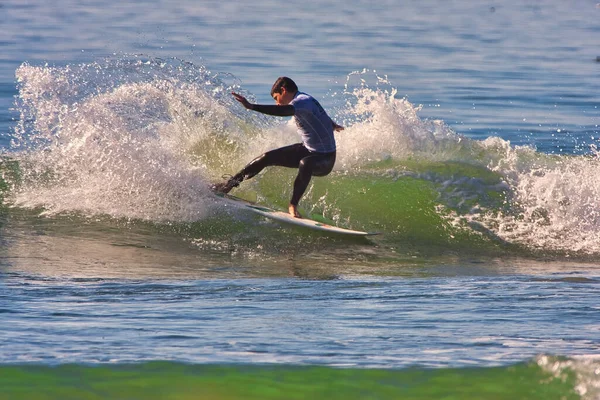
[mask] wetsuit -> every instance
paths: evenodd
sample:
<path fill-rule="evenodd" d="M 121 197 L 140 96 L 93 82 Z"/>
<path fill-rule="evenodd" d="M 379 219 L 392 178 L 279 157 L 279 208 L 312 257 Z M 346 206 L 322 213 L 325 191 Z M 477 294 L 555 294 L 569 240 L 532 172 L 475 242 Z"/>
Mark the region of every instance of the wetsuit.
<path fill-rule="evenodd" d="M 312 176 L 324 176 L 330 173 L 335 163 L 336 153 L 336 146 L 333 131 L 333 122 L 316 99 L 309 95 L 298 91 L 290 103 L 294 108 L 294 118 L 303 142 L 266 152 L 252 161 L 231 179 L 238 183 L 245 179 L 251 178 L 268 166 L 279 166 L 300 169 L 294 183 L 293 194 L 289 204 L 297 206 L 299 201 L 309 184 Z M 262 111 L 259 107 L 256 111 Z"/>

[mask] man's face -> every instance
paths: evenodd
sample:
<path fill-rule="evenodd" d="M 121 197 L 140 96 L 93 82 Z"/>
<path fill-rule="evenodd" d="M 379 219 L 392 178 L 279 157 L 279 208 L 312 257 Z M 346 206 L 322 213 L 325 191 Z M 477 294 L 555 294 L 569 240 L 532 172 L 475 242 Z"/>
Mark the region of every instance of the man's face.
<path fill-rule="evenodd" d="M 293 94 L 289 92 L 284 88 L 281 88 L 281 89 L 280 93 L 275 93 L 273 94 L 273 98 L 275 101 L 277 105 L 288 105 L 293 99 Z"/>

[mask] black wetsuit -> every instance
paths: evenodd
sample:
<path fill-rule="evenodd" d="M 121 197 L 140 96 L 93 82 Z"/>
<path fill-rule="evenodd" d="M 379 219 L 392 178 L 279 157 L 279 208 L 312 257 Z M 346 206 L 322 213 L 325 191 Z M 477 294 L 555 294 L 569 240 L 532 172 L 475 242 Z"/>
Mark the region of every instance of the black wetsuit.
<path fill-rule="evenodd" d="M 336 156 L 336 152 L 322 153 L 312 152 L 305 147 L 301 142 L 293 145 L 288 146 L 269 151 L 263 154 L 252 161 L 241 171 L 232 178 L 239 182 L 245 179 L 250 179 L 269 166 L 279 166 L 291 168 L 298 168 L 299 172 L 294 182 L 294 189 L 290 204 L 297 206 L 299 201 L 309 184 L 312 176 L 324 176 L 330 173 L 335 163 Z"/>

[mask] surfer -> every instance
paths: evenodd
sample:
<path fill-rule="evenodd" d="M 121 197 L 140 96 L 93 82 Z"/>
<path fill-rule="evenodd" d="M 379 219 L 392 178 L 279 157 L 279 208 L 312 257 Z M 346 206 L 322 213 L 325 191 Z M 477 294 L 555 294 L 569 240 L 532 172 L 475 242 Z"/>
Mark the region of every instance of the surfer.
<path fill-rule="evenodd" d="M 293 185 L 293 192 L 288 209 L 289 213 L 296 218 L 302 218 L 297 208 L 300 199 L 308 186 L 312 176 L 327 176 L 333 168 L 336 156 L 336 145 L 333 132 L 345 129 L 333 121 L 314 97 L 299 91 L 297 86 L 293 80 L 287 77 L 279 77 L 272 87 L 271 94 L 277 105 L 264 105 L 251 103 L 243 96 L 236 93 L 231 93 L 246 109 L 274 116 L 294 116 L 302 142 L 269 151 L 256 158 L 248 164 L 239 172 L 226 181 L 213 185 L 213 190 L 223 193 L 227 193 L 240 184 L 243 180 L 252 178 L 268 166 L 280 166 L 299 169 Z"/>

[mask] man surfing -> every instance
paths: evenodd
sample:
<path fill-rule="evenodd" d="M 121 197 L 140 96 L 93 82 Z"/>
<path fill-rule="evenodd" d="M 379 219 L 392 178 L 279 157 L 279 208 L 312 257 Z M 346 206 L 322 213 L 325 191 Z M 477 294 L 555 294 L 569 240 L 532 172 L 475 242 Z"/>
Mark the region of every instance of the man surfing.
<path fill-rule="evenodd" d="M 225 182 L 213 185 L 213 190 L 218 192 L 227 193 L 240 184 L 243 180 L 252 178 L 268 166 L 280 166 L 298 169 L 298 174 L 294 181 L 293 192 L 288 208 L 289 214 L 297 218 L 302 218 L 297 209 L 299 201 L 309 184 L 312 176 L 326 176 L 331 172 L 335 163 L 336 153 L 336 145 L 333 132 L 345 129 L 333 121 L 314 97 L 299 91 L 297 86 L 293 80 L 287 77 L 279 77 L 272 87 L 271 94 L 277 105 L 270 105 L 252 104 L 243 96 L 236 93 L 231 93 L 246 109 L 274 116 L 294 116 L 302 142 L 269 151 L 256 158 L 248 164 L 239 172 Z"/>

